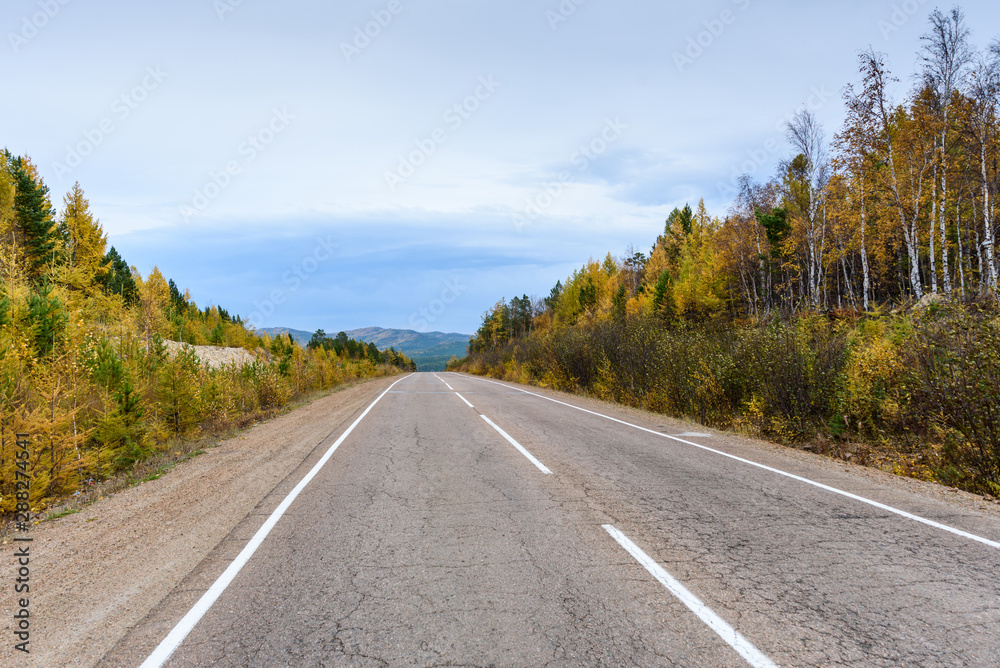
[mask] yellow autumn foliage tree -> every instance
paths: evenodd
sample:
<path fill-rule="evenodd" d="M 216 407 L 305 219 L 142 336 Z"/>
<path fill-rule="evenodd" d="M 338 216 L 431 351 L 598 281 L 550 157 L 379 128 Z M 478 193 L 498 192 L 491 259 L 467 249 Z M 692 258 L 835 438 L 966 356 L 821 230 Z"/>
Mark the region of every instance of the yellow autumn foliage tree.
<path fill-rule="evenodd" d="M 107 244 L 107 238 L 79 183 L 65 196 L 62 211 L 55 214 L 35 164 L 0 150 L 0 514 L 9 514 L 17 504 L 17 474 L 31 478 L 29 502 L 32 513 L 44 510 L 49 503 L 101 479 L 126 473 L 148 457 L 172 450 L 194 434 L 221 433 L 270 415 L 294 398 L 301 398 L 348 380 L 395 373 L 415 366 L 406 356 L 348 339 L 344 349 L 306 349 L 285 337 L 269 338 L 247 328 L 240 318 L 215 305 L 202 309 L 156 266 L 144 278 Z M 244 348 L 252 361 L 209 368 L 192 348 L 167 350 L 169 340 Z M 26 435 L 27 459 L 17 460 L 19 435 Z"/>
<path fill-rule="evenodd" d="M 98 220 L 91 214 L 89 201 L 84 197 L 83 191 L 78 181 L 65 197 L 61 224 L 66 245 L 66 266 L 68 270 L 66 280 L 83 290 L 91 293 L 94 280 L 104 269 L 104 259 L 107 249 L 107 237 Z"/>

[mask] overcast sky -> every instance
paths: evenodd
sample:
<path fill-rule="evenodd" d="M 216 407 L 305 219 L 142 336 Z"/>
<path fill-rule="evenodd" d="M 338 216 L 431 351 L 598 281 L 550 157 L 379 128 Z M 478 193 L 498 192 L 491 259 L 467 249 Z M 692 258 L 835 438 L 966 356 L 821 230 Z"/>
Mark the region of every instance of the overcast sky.
<path fill-rule="evenodd" d="M 78 179 L 116 249 L 145 275 L 155 264 L 201 305 L 218 304 L 263 326 L 336 330 L 372 326 L 472 333 L 484 311 L 502 296 L 542 295 L 588 258 L 650 248 L 671 208 L 704 198 L 713 214 L 724 215 L 732 198 L 729 184 L 744 170 L 765 181 L 789 152 L 780 126 L 801 105 L 810 105 L 832 135 L 843 121 L 842 88 L 856 79 L 857 52 L 870 46 L 887 53 L 903 95 L 910 86 L 932 2 L 803 2 L 752 0 L 673 2 L 646 0 L 381 0 L 338 3 L 301 0 L 186 0 L 147 2 L 100 0 L 5 0 L 0 11 L 2 88 L 0 145 L 34 158 L 58 205 Z M 1000 15 L 994 1 L 963 2 L 978 47 L 1000 35 Z"/>

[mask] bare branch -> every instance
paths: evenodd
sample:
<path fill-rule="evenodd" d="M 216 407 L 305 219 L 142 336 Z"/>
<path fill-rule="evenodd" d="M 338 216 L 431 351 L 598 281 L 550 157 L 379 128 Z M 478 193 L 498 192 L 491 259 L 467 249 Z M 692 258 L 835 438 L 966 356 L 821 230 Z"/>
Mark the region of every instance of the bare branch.
<path fill-rule="evenodd" d="M 920 38 L 924 43 L 921 55 L 924 66 L 922 76 L 925 83 L 933 88 L 937 93 L 942 105 L 947 105 L 952 93 L 960 84 L 964 69 L 973 62 L 974 52 L 969 43 L 970 31 L 966 25 L 964 13 L 959 7 L 955 7 L 947 15 L 936 9 L 929 16 L 931 31 Z"/>
<path fill-rule="evenodd" d="M 804 109 L 796 113 L 794 117 L 786 124 L 786 137 L 795 150 L 806 158 L 811 185 L 818 190 L 822 188 L 827 164 L 827 154 L 825 142 L 825 135 L 822 124 L 818 121 L 812 111 Z"/>

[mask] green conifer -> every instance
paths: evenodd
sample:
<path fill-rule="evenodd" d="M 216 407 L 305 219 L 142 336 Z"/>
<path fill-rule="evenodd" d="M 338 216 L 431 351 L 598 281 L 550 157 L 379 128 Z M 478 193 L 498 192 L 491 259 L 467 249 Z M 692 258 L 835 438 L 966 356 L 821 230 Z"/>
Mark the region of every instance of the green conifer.
<path fill-rule="evenodd" d="M 48 267 L 55 261 L 55 254 L 58 248 L 58 235 L 54 217 L 55 213 L 48 195 L 49 190 L 37 175 L 37 171 L 27 158 L 17 157 L 13 159 L 13 173 L 16 191 L 14 201 L 16 231 L 26 255 L 28 275 L 37 281 L 48 273 Z"/>

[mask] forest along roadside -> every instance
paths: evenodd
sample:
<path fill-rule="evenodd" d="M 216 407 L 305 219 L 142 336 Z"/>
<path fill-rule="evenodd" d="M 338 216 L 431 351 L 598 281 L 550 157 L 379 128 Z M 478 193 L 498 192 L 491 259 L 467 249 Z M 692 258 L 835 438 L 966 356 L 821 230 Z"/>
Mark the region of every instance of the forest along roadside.
<path fill-rule="evenodd" d="M 167 475 L 120 492 L 84 508 L 81 512 L 37 525 L 32 531 L 31 590 L 31 654 L 16 652 L 8 641 L 0 644 L 0 666 L 92 666 L 194 569 L 264 498 L 323 443 L 347 426 L 346 422 L 399 377 L 374 379 L 342 390 L 229 438 L 204 454 L 180 464 Z M 9 592 L 0 599 L 4 638 L 13 638 L 14 595 Z"/>

